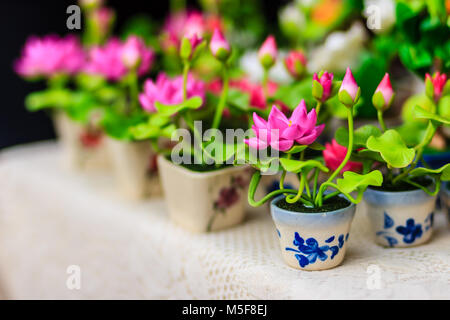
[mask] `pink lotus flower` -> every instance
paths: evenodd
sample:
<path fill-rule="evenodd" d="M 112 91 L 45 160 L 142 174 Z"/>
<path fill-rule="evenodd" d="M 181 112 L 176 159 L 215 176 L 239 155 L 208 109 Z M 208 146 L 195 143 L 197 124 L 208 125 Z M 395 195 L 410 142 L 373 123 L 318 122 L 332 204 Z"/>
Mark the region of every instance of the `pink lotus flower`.
<path fill-rule="evenodd" d="M 260 61 L 264 68 L 269 68 L 274 65 L 275 61 L 276 61 L 278 53 L 277 46 L 275 39 L 273 35 L 269 35 L 266 39 L 263 44 L 260 48 L 258 52 L 258 57 Z"/>
<path fill-rule="evenodd" d="M 358 90 L 359 88 L 354 78 L 350 68 L 347 68 L 346 73 L 342 82 L 339 92 L 345 91 L 349 94 L 352 99 L 354 103 L 356 103 Z"/>
<path fill-rule="evenodd" d="M 130 36 L 127 40 L 123 45 L 121 51 L 121 59 L 124 65 L 129 69 L 133 69 L 139 66 L 143 69 L 140 70 L 149 70 L 154 58 L 154 54 L 152 50 L 146 47 L 143 40 L 135 36 Z"/>
<path fill-rule="evenodd" d="M 296 142 L 301 145 L 309 145 L 313 143 L 323 131 L 325 124 L 316 126 L 317 116 L 314 109 L 308 113 L 303 99 L 294 111 L 289 119 L 275 106 L 273 106 L 267 122 L 255 113 L 253 115 L 254 124 L 251 128 L 257 136 L 243 141 L 251 147 L 258 149 L 264 149 L 269 146 L 280 151 L 288 151 Z"/>
<path fill-rule="evenodd" d="M 447 75 L 445 74 L 440 74 L 440 72 L 435 72 L 432 77 L 427 73 L 425 77 L 426 82 L 430 81 L 433 87 L 433 95 L 432 99 L 436 101 L 438 101 L 441 97 L 443 90 L 444 87 L 447 81 Z"/>
<path fill-rule="evenodd" d="M 317 81 L 321 86 L 323 89 L 322 96 L 320 97 L 314 97 L 316 98 L 322 102 L 324 102 L 328 100 L 331 94 L 333 77 L 334 77 L 332 73 L 329 73 L 325 71 L 319 78 L 316 72 L 313 76 L 313 81 Z"/>
<path fill-rule="evenodd" d="M 201 12 L 193 10 L 187 11 L 180 11 L 169 16 L 166 20 L 163 27 L 162 32 L 162 45 L 165 50 L 167 50 L 173 47 L 178 48 L 184 36 L 189 37 L 196 35 L 199 37 L 203 37 L 207 30 L 207 22 L 205 18 Z"/>
<path fill-rule="evenodd" d="M 382 94 L 384 100 L 384 104 L 376 107 L 384 110 L 388 108 L 392 102 L 391 100 L 392 100 L 394 93 L 390 80 L 389 74 L 387 72 L 375 91 L 375 94 L 379 92 Z"/>
<path fill-rule="evenodd" d="M 38 77 L 50 77 L 55 74 L 59 73 L 72 75 L 78 72 L 83 66 L 85 62 L 85 55 L 78 39 L 73 36 L 69 36 L 62 38 L 55 35 L 50 35 L 42 38 L 34 37 L 29 38 L 25 45 L 20 58 L 15 62 L 14 67 L 15 71 L 20 75 L 27 78 Z"/>
<path fill-rule="evenodd" d="M 286 68 L 292 77 L 296 78 L 300 78 L 303 74 L 305 70 L 307 61 L 302 51 L 296 50 L 298 51 L 290 51 L 288 55 L 285 59 L 284 61 Z"/>
<path fill-rule="evenodd" d="M 148 72 L 154 60 L 154 54 L 152 50 L 145 47 L 141 41 L 132 36 L 129 39 L 125 45 L 119 40 L 115 38 L 110 39 L 104 46 L 97 46 L 92 48 L 89 53 L 89 60 L 85 70 L 89 73 L 101 75 L 109 80 L 118 81 L 128 73 L 129 69 L 124 62 L 123 57 L 130 60 L 126 62 L 132 63 L 136 56 L 139 56 L 140 60 L 138 71 L 140 76 Z"/>
<path fill-rule="evenodd" d="M 147 80 L 144 85 L 144 92 L 139 95 L 139 100 L 143 108 L 147 111 L 152 112 L 156 112 L 155 103 L 156 101 L 165 105 L 173 105 L 181 103 L 183 100 L 183 77 L 179 76 L 172 79 L 168 78 L 165 73 L 160 73 L 155 82 L 152 80 Z M 198 80 L 195 80 L 192 74 L 189 74 L 187 84 L 187 97 L 190 98 L 196 96 L 201 97 L 204 101 L 205 95 L 205 86 L 203 82 Z"/>
<path fill-rule="evenodd" d="M 323 156 L 327 167 L 332 170 L 336 170 L 341 164 L 344 160 L 348 149 L 346 147 L 339 145 L 334 138 L 331 143 L 325 143 L 325 150 L 323 150 Z M 356 162 L 348 161 L 344 167 L 341 171 L 341 174 L 346 171 L 352 171 L 357 172 L 361 171 L 362 167 L 362 163 Z"/>
<path fill-rule="evenodd" d="M 215 29 L 212 37 L 210 43 L 210 48 L 211 52 L 214 56 L 220 60 L 224 60 L 224 59 L 228 58 L 231 49 L 229 44 L 228 42 L 220 31 L 219 29 Z"/>

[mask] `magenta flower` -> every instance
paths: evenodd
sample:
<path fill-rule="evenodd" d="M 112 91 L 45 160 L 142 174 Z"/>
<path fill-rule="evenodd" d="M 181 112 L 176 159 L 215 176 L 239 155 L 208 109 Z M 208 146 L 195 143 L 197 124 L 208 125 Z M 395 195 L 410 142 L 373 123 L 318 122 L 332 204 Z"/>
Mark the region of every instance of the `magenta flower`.
<path fill-rule="evenodd" d="M 387 72 L 375 91 L 373 100 L 375 107 L 380 109 L 385 110 L 391 105 L 393 99 L 394 93 L 390 80 L 389 74 Z M 376 94 L 379 93 L 383 96 L 383 101 L 379 101 L 375 98 L 375 94 Z"/>
<path fill-rule="evenodd" d="M 441 98 L 444 87 L 447 81 L 447 75 L 445 74 L 440 74 L 440 72 L 435 72 L 432 77 L 427 73 L 425 77 L 425 82 L 431 83 L 433 89 L 432 94 L 430 92 L 429 97 L 435 100 L 433 101 L 437 101 Z"/>
<path fill-rule="evenodd" d="M 178 48 L 181 41 L 184 36 L 190 37 L 194 35 L 201 37 L 205 34 L 207 26 L 205 18 L 200 11 L 190 10 L 188 11 L 180 11 L 171 15 L 167 18 L 163 27 L 162 34 L 163 45 L 164 49 L 168 49 L 172 47 Z"/>
<path fill-rule="evenodd" d="M 194 34 L 187 36 L 190 42 L 192 50 L 192 53 L 194 53 L 199 44 L 203 41 L 202 37 L 196 33 Z"/>
<path fill-rule="evenodd" d="M 28 78 L 41 77 L 50 77 L 55 74 L 59 73 L 72 75 L 81 70 L 85 62 L 85 55 L 78 39 L 73 36 L 69 36 L 62 38 L 55 35 L 50 35 L 42 38 L 34 37 L 29 38 L 25 45 L 20 58 L 15 62 L 14 67 L 15 71 L 20 75 Z"/>
<path fill-rule="evenodd" d="M 224 60 L 228 58 L 231 49 L 229 44 L 219 29 L 215 28 L 214 31 L 213 35 L 210 42 L 210 48 L 211 52 L 214 56 L 215 57 L 220 60 Z"/>
<path fill-rule="evenodd" d="M 258 57 L 260 61 L 264 68 L 269 68 L 273 66 L 277 58 L 278 53 L 277 46 L 275 39 L 273 35 L 269 35 L 266 39 L 263 44 L 260 48 L 258 52 Z"/>
<path fill-rule="evenodd" d="M 130 36 L 127 40 L 123 45 L 121 51 L 121 59 L 123 63 L 128 69 L 133 69 L 139 67 L 143 68 L 140 70 L 149 70 L 154 58 L 154 54 L 152 50 L 146 47 L 143 40 L 135 36 Z"/>
<path fill-rule="evenodd" d="M 301 145 L 309 145 L 313 143 L 323 131 L 325 124 L 316 126 L 317 116 L 314 109 L 308 113 L 303 99 L 294 111 L 289 119 L 275 106 L 273 106 L 267 122 L 255 113 L 253 115 L 254 124 L 251 129 L 255 132 L 255 137 L 249 139 L 245 139 L 244 142 L 253 148 L 260 149 L 264 149 L 269 146 L 280 151 L 288 151 L 296 142 Z"/>
<path fill-rule="evenodd" d="M 285 65 L 286 68 L 292 77 L 297 78 L 301 78 L 305 70 L 307 61 L 302 51 L 296 50 L 298 51 L 290 51 L 284 61 Z"/>
<path fill-rule="evenodd" d="M 320 79 L 316 72 L 315 74 L 314 72 L 313 78 L 313 82 L 317 80 L 318 84 L 322 87 L 322 95 L 320 96 L 315 96 L 315 98 L 322 102 L 322 103 L 328 100 L 330 97 L 332 89 L 333 74 L 325 71 L 320 77 Z"/>
<path fill-rule="evenodd" d="M 336 170 L 341 164 L 343 162 L 347 152 L 347 147 L 339 145 L 334 138 L 331 143 L 325 143 L 325 150 L 323 150 L 323 156 L 327 167 L 332 170 Z M 348 161 L 340 173 L 347 171 L 359 172 L 362 168 L 362 163 L 356 162 Z"/>
<path fill-rule="evenodd" d="M 352 101 L 348 101 L 343 97 L 339 96 L 341 102 L 347 106 L 355 104 L 359 98 L 359 91 L 360 91 L 359 87 L 354 78 L 350 68 L 347 68 L 346 73 L 342 82 L 342 84 L 340 88 L 339 93 L 345 92 L 348 94 Z"/>
<path fill-rule="evenodd" d="M 140 63 L 138 69 L 138 73 L 140 76 L 148 72 L 154 60 L 154 54 L 152 50 L 145 47 L 141 41 L 132 36 L 124 45 L 120 40 L 115 38 L 111 39 L 103 46 L 97 46 L 92 48 L 89 53 L 89 60 L 85 70 L 90 73 L 101 75 L 112 81 L 118 81 L 128 73 L 129 69 L 124 62 L 123 58 L 129 59 L 129 62 L 136 58 L 136 51 L 140 59 Z"/>
<path fill-rule="evenodd" d="M 152 80 L 147 80 L 144 85 L 144 92 L 139 95 L 139 100 L 143 108 L 144 109 L 149 112 L 156 112 L 155 103 L 156 101 L 165 105 L 173 105 L 181 103 L 183 100 L 183 77 L 179 76 L 172 79 L 168 78 L 165 73 L 160 73 L 155 82 Z M 205 86 L 203 82 L 195 79 L 190 73 L 187 82 L 187 97 L 190 98 L 196 96 L 200 96 L 204 101 L 205 95 Z"/>

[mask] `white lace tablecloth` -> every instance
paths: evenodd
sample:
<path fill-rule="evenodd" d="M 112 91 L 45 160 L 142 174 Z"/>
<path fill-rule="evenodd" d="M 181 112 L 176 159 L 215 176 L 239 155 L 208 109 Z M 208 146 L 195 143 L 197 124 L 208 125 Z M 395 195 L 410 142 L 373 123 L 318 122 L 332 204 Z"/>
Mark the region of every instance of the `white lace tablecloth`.
<path fill-rule="evenodd" d="M 450 298 L 450 229 L 443 215 L 438 213 L 435 220 L 435 233 L 431 242 L 420 247 L 407 249 L 384 249 L 372 243 L 363 208 L 358 210 L 352 226 L 346 258 L 341 266 L 327 271 L 313 272 L 294 270 L 285 265 L 281 259 L 278 241 L 267 207 L 250 214 L 244 224 L 232 229 L 212 234 L 193 235 L 171 224 L 168 219 L 164 202 L 160 200 L 130 203 L 115 194 L 111 176 L 106 173 L 82 173 L 66 170 L 61 167 L 59 149 L 55 143 L 41 143 L 12 149 L 0 152 L 0 283 L 8 298 L 107 299 L 300 299 L 367 299 L 371 298 L 404 299 L 416 298 L 431 299 Z M 71 265 L 79 266 L 81 273 L 81 289 L 69 290 L 66 283 L 68 277 L 67 268 Z"/>

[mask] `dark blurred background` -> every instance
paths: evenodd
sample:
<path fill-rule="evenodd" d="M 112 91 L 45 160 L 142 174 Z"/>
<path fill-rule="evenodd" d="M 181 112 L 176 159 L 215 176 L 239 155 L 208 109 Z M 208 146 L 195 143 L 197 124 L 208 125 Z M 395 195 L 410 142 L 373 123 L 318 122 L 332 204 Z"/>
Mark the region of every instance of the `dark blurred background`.
<path fill-rule="evenodd" d="M 55 33 L 63 35 L 69 32 L 66 27 L 66 20 L 68 16 L 65 11 L 69 5 L 76 4 L 77 0 L 3 0 L 0 4 L 0 28 L 2 43 L 1 54 L 1 81 L 2 103 L 0 111 L 0 149 L 19 144 L 54 138 L 54 131 L 49 117 L 43 112 L 29 113 L 24 106 L 24 98 L 29 92 L 43 88 L 43 84 L 26 82 L 14 73 L 12 67 L 13 62 L 19 55 L 26 39 L 31 35 L 44 35 L 50 33 Z M 117 16 L 116 29 L 120 31 L 127 20 L 137 14 L 143 13 L 158 21 L 163 21 L 169 9 L 169 1 L 108 0 L 106 4 L 116 10 Z M 267 20 L 275 25 L 277 17 L 278 7 L 289 1 L 264 0 L 260 2 Z M 197 7 L 197 1 L 187 1 L 188 7 Z"/>

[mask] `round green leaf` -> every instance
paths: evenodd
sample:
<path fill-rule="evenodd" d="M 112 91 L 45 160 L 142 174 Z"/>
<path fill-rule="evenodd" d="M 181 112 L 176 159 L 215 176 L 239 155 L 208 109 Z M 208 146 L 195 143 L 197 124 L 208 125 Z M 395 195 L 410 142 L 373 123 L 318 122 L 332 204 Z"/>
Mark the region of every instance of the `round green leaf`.
<path fill-rule="evenodd" d="M 330 170 L 326 167 L 320 162 L 316 160 L 311 160 L 303 161 L 284 158 L 280 158 L 280 162 L 282 166 L 285 170 L 289 172 L 298 173 L 304 169 L 309 170 L 313 168 L 317 168 L 322 171 L 324 172 L 328 172 Z"/>
<path fill-rule="evenodd" d="M 367 148 L 372 151 L 379 152 L 384 161 L 386 161 L 391 167 L 398 168 L 402 168 L 407 166 L 414 160 L 415 152 L 414 148 L 408 148 L 398 132 L 392 129 L 387 131 L 379 137 L 371 136 L 367 141 Z"/>
<path fill-rule="evenodd" d="M 361 175 L 351 171 L 344 172 L 342 179 L 337 179 L 337 185 L 340 192 L 346 193 L 350 193 L 357 190 L 359 191 L 364 190 L 369 186 L 381 186 L 383 181 L 383 176 L 379 170 L 375 170 L 365 175 Z"/>

